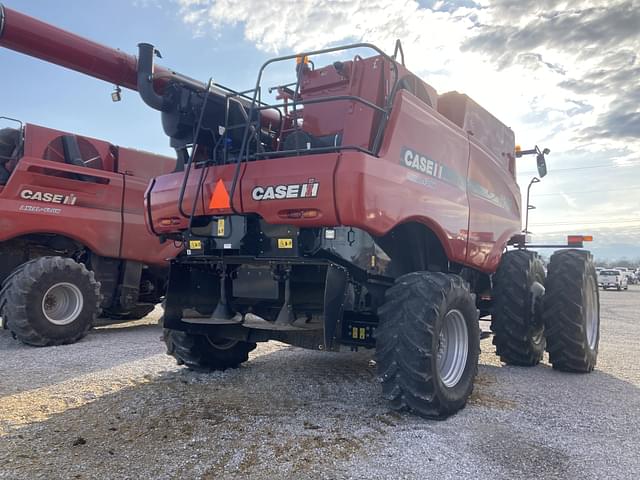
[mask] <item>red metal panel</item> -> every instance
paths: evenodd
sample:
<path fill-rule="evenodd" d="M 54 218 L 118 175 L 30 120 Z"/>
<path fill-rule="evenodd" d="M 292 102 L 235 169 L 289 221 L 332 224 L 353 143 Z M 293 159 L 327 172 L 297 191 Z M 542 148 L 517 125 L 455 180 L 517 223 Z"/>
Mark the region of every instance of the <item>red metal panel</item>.
<path fill-rule="evenodd" d="M 394 103 L 393 112 L 387 128 L 379 159 L 360 154 L 344 152 L 337 173 L 336 201 L 340 220 L 345 225 L 353 225 L 377 235 L 384 234 L 398 224 L 416 220 L 432 228 L 443 244 L 449 258 L 455 262 L 466 263 L 466 252 L 468 212 L 467 196 L 464 184 L 468 162 L 468 141 L 462 133 L 436 112 L 425 105 L 407 92 L 399 92 Z M 440 166 L 456 174 L 457 184 L 437 174 L 436 168 L 423 172 L 407 166 L 402 152 L 407 148 L 424 158 L 437 159 Z"/>
<path fill-rule="evenodd" d="M 49 233 L 63 235 L 79 241 L 97 254 L 108 257 L 115 257 L 119 256 L 122 222 L 121 211 L 123 188 L 123 180 L 120 174 L 81 167 L 30 157 L 23 157 L 18 163 L 9 180 L 0 194 L 0 209 L 3 213 L 0 222 L 0 242 L 23 235 L 34 233 Z M 73 205 L 52 203 L 22 198 L 25 191 L 48 193 L 66 196 L 74 195 L 76 199 Z M 78 180 L 40 173 L 44 170 L 55 173 L 67 174 L 72 173 L 86 175 L 88 171 L 106 183 L 97 183 Z"/>
<path fill-rule="evenodd" d="M 148 184 L 148 178 L 125 175 L 124 179 L 125 183 L 123 211 L 123 226 L 122 245 L 120 256 L 125 259 L 137 261 L 146 264 L 162 266 L 166 264 L 166 260 L 175 257 L 182 249 L 172 242 L 160 243 L 158 237 L 149 232 L 145 223 L 145 211 L 143 202 L 144 194 Z"/>
<path fill-rule="evenodd" d="M 147 231 L 144 220 L 143 194 L 151 176 L 171 172 L 175 166 L 174 159 L 128 149 L 118 149 L 107 142 L 83 136 L 76 136 L 80 146 L 87 145 L 97 154 L 102 164 L 102 169 L 75 166 L 65 163 L 60 137 L 69 133 L 30 124 L 25 127 L 24 155 L 18 162 L 6 186 L 0 190 L 0 241 L 34 233 L 58 234 L 75 239 L 99 255 L 116 258 L 120 257 L 149 264 L 164 264 L 166 259 L 180 252 L 170 243 L 161 246 L 156 236 Z M 25 190 L 75 198 L 72 204 L 59 203 L 23 198 Z M 76 175 L 93 177 L 95 181 L 77 179 Z"/>
<path fill-rule="evenodd" d="M 335 153 L 318 155 L 293 157 L 258 161 L 242 164 L 241 180 L 235 193 L 233 205 L 237 211 L 244 213 L 256 213 L 263 217 L 268 223 L 306 226 L 337 225 L 337 220 L 334 196 L 334 174 L 339 155 Z M 158 233 L 173 232 L 187 226 L 187 219 L 181 217 L 178 208 L 178 197 L 183 178 L 183 172 L 157 177 L 151 195 L 153 226 Z M 217 214 L 224 215 L 232 213 L 231 209 L 212 210 L 208 208 L 210 198 L 219 179 L 223 180 L 227 189 L 230 193 L 235 165 L 210 167 L 206 174 L 201 195 L 197 202 L 196 214 Z M 251 194 L 256 187 L 263 188 L 305 184 L 311 181 L 318 184 L 316 195 L 307 197 L 255 200 Z M 185 213 L 189 214 L 192 210 L 200 174 L 200 169 L 192 170 L 187 184 L 183 206 Z M 286 217 L 285 211 L 293 209 L 315 209 L 319 213 L 316 217 L 296 220 Z M 162 219 L 176 219 L 175 225 L 162 225 Z"/>
<path fill-rule="evenodd" d="M 468 184 L 471 213 L 469 227 L 469 246 L 467 260 L 469 264 L 482 266 L 483 270 L 491 272 L 497 269 L 504 248 L 510 238 L 521 230 L 521 196 L 519 188 L 507 168 L 508 163 L 502 158 L 497 158 L 488 150 L 471 137 L 470 148 L 470 163 Z"/>
<path fill-rule="evenodd" d="M 124 174 L 125 185 L 123 203 L 123 228 L 122 245 L 120 257 L 148 264 L 162 265 L 166 263 L 166 259 L 175 257 L 181 251 L 181 247 L 176 247 L 173 242 L 160 243 L 158 238 L 148 230 L 145 221 L 144 193 L 151 177 L 170 173 L 175 169 L 176 159 L 125 148 L 118 148 L 118 171 Z"/>

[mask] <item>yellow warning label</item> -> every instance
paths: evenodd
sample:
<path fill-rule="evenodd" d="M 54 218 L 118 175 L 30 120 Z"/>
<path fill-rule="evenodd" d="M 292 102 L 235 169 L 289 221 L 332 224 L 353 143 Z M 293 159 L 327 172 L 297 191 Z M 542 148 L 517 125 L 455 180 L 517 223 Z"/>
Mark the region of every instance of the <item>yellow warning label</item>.
<path fill-rule="evenodd" d="M 224 218 L 222 218 L 217 220 L 217 236 L 224 236 L 225 234 L 225 222 Z"/>
<path fill-rule="evenodd" d="M 192 249 L 200 249 L 202 248 L 200 240 L 190 240 L 189 243 L 189 248 Z"/>
<path fill-rule="evenodd" d="M 366 337 L 366 332 L 365 328 L 360 328 L 359 331 L 359 339 L 364 340 Z"/>
<path fill-rule="evenodd" d="M 278 248 L 281 249 L 292 249 L 293 247 L 293 241 L 294 240 L 285 238 L 283 239 L 278 239 Z"/>
<path fill-rule="evenodd" d="M 352 327 L 352 338 L 354 339 L 358 339 L 358 328 L 356 327 Z"/>

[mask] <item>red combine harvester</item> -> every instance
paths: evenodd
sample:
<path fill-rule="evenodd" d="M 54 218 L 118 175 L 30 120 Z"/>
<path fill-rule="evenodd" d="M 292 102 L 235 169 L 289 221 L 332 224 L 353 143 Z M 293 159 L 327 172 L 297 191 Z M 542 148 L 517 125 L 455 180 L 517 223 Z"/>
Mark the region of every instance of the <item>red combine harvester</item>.
<path fill-rule="evenodd" d="M 70 343 L 82 338 L 101 314 L 104 322 L 142 318 L 151 311 L 164 295 L 168 270 L 168 260 L 180 251 L 170 243 L 160 245 L 145 227 L 143 197 L 150 178 L 176 170 L 175 159 L 115 146 L 107 142 L 0 117 L 0 283 L 0 313 L 5 327 L 24 343 L 41 346 Z M 28 54 L 35 54 L 35 48 L 46 49 L 49 56 L 35 55 L 63 65 L 64 50 L 57 50 L 53 28 L 44 31 L 48 36 L 48 42 L 37 36 L 38 22 L 0 6 L 0 45 L 11 48 L 23 44 Z M 89 62 L 96 58 L 87 51 L 85 56 L 75 55 L 76 60 Z"/>
<path fill-rule="evenodd" d="M 546 347 L 555 369 L 587 373 L 595 367 L 599 337 L 599 299 L 594 266 L 579 237 L 552 256 L 546 277 L 542 262 L 521 233 L 521 193 L 516 181 L 516 158 L 529 152 L 536 155 L 541 176 L 546 172 L 544 150 L 516 151 L 513 132 L 467 96 L 454 92 L 441 94 L 406 69 L 399 41 L 393 56 L 364 43 L 271 59 L 261 67 L 254 89 L 237 92 L 215 84 L 197 84 L 153 67 L 154 46 L 140 43 L 136 87 L 146 104 L 162 112 L 162 125 L 178 155 L 178 171 L 155 178 L 145 193 L 148 228 L 162 240 L 182 244 L 185 250 L 171 262 L 164 318 L 166 347 L 179 363 L 200 371 L 238 367 L 258 342 L 274 339 L 297 346 L 332 351 L 347 348 L 374 348 L 384 395 L 395 409 L 406 409 L 427 417 L 445 417 L 464 407 L 473 387 L 480 347 L 478 318 L 490 315 L 497 353 L 506 364 L 528 366 L 539 364 Z M 263 84 L 264 70 L 284 62 L 291 64 L 292 81 L 267 90 Z M 86 73 L 101 77 L 102 66 L 88 67 Z M 266 101 L 266 91 L 277 91 L 276 100 Z M 132 81 L 129 63 L 123 80 Z M 342 61 L 338 55 L 353 52 Z"/>

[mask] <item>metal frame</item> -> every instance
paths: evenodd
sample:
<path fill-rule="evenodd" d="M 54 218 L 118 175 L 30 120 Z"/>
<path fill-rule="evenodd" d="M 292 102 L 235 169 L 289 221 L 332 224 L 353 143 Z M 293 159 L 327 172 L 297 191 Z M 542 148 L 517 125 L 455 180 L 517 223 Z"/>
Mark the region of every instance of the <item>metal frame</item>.
<path fill-rule="evenodd" d="M 347 45 L 288 55 L 273 58 L 266 61 L 259 70 L 248 115 L 249 120 L 246 124 L 240 149 L 236 163 L 236 167 L 230 191 L 230 203 L 231 209 L 234 213 L 239 214 L 234 205 L 234 196 L 239 178 L 241 164 L 252 159 L 248 154 L 244 155 L 248 145 L 250 133 L 253 127 L 255 136 L 255 127 L 252 120 L 256 111 L 258 112 L 257 124 L 260 124 L 259 112 L 266 108 L 279 108 L 285 104 L 277 104 L 266 107 L 256 107 L 256 103 L 260 102 L 261 82 L 265 69 L 273 63 L 341 51 L 357 49 L 370 49 L 389 61 L 393 68 L 395 78 L 384 109 L 359 97 L 349 95 L 328 97 L 317 99 L 296 101 L 300 87 L 300 75 L 296 80 L 292 106 L 295 113 L 298 105 L 344 100 L 358 101 L 371 108 L 375 108 L 383 114 L 370 151 L 357 146 L 343 146 L 332 148 L 328 150 L 324 147 L 305 149 L 298 149 L 291 152 L 299 155 L 302 151 L 306 154 L 324 151 L 357 150 L 376 155 L 379 151 L 382 135 L 388 121 L 399 78 L 398 66 L 396 60 L 374 45 L 369 43 L 356 43 Z M 279 152 L 281 154 L 286 154 L 290 152 Z M 295 125 L 298 128 L 297 121 Z"/>
<path fill-rule="evenodd" d="M 377 155 L 389 117 L 399 82 L 399 72 L 396 56 L 400 53 L 404 65 L 404 56 L 400 42 L 397 40 L 393 58 L 371 43 L 358 43 L 272 58 L 268 60 L 260 67 L 254 88 L 242 91 L 235 91 L 227 87 L 209 82 L 200 113 L 200 121 L 206 108 L 209 95 L 213 86 L 226 91 L 225 100 L 225 121 L 224 130 L 214 148 L 214 157 L 221 141 L 226 138 L 229 131 L 244 128 L 239 152 L 235 161 L 236 165 L 230 190 L 230 207 L 235 214 L 239 214 L 234 204 L 234 198 L 240 176 L 241 165 L 246 162 L 276 156 L 300 155 L 304 154 L 336 152 L 347 150 Z M 384 107 L 379 106 L 358 96 L 352 95 L 337 95 L 306 100 L 298 100 L 301 78 L 299 74 L 296 82 L 286 86 L 295 86 L 292 105 L 294 119 L 297 118 L 297 106 L 340 101 L 351 101 L 360 103 L 382 115 L 376 133 L 369 149 L 354 145 L 340 145 L 288 150 L 279 150 L 279 143 L 275 152 L 260 152 L 261 111 L 274 110 L 278 112 L 279 122 L 279 131 L 283 132 L 285 119 L 282 110 L 287 104 L 284 102 L 268 104 L 261 100 L 262 82 L 264 71 L 271 64 L 294 59 L 353 49 L 370 49 L 390 62 L 395 77 Z M 183 217 L 189 219 L 190 227 L 195 213 L 196 201 L 190 214 L 184 211 L 183 205 L 186 188 L 198 146 L 197 141 L 203 122 L 199 121 L 195 128 L 191 153 L 186 164 L 178 201 L 178 210 Z M 231 102 L 237 102 L 246 122 L 229 126 L 229 115 Z M 200 193 L 210 162 L 203 162 L 196 198 Z M 252 141 L 256 142 L 256 153 L 249 154 L 249 146 Z M 228 149 L 223 147 L 223 163 L 228 164 Z M 294 129 L 299 130 L 299 124 L 294 121 Z M 245 104 L 250 99 L 250 106 Z"/>

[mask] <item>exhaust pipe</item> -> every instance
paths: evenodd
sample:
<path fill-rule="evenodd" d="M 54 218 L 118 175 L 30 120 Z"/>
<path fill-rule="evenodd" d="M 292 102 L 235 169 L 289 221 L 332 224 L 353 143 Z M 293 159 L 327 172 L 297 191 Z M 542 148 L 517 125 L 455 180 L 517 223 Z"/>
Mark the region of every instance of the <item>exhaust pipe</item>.
<path fill-rule="evenodd" d="M 168 111 L 168 105 L 163 96 L 157 94 L 154 88 L 153 83 L 154 55 L 156 51 L 153 45 L 148 43 L 139 43 L 138 46 L 139 51 L 137 69 L 137 89 L 144 102 L 152 108 L 161 111 Z"/>

